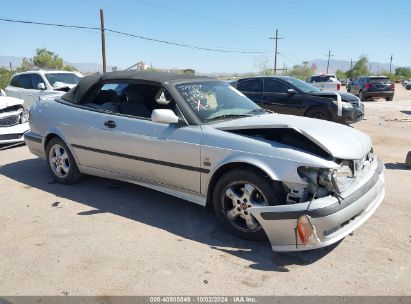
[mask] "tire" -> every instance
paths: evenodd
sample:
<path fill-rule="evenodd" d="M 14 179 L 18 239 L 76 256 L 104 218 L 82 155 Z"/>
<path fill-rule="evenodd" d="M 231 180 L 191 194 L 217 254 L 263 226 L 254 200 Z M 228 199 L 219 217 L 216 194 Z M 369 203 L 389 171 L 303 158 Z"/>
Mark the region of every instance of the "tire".
<path fill-rule="evenodd" d="M 63 140 L 56 137 L 51 139 L 47 145 L 46 150 L 46 157 L 49 171 L 54 181 L 63 184 L 71 184 L 75 183 L 81 179 L 82 175 L 79 170 L 74 158 L 69 149 Z"/>
<path fill-rule="evenodd" d="M 359 95 L 358 96 L 361 101 L 366 101 L 366 98 L 363 96 L 363 92 L 361 91 L 359 91 Z"/>
<path fill-rule="evenodd" d="M 386 98 L 386 101 L 392 101 L 393 100 L 393 96 L 390 96 Z"/>
<path fill-rule="evenodd" d="M 250 206 L 267 206 L 284 204 L 286 196 L 281 184 L 278 182 L 274 182 L 267 176 L 261 174 L 254 170 L 238 169 L 229 172 L 223 175 L 216 184 L 213 195 L 213 203 L 216 216 L 220 224 L 227 230 L 241 238 L 257 241 L 266 239 L 266 235 L 260 224 L 247 210 Z"/>
<path fill-rule="evenodd" d="M 331 113 L 326 109 L 325 108 L 317 107 L 316 108 L 312 108 L 307 111 L 305 116 L 312 118 L 320 119 L 325 120 L 331 121 L 332 119 Z"/>

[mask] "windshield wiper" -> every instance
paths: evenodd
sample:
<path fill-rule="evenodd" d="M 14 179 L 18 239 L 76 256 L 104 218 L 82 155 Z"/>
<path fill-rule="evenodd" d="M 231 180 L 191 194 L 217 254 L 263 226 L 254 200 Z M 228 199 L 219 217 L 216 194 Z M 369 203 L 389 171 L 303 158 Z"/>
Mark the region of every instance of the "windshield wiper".
<path fill-rule="evenodd" d="M 223 115 L 215 117 L 208 119 L 207 120 L 208 122 L 221 119 L 234 118 L 246 117 L 250 117 L 254 115 L 244 114 L 225 114 L 227 115 Z"/>
<path fill-rule="evenodd" d="M 272 111 L 262 108 L 257 108 L 259 109 L 255 109 L 249 112 L 248 113 L 248 114 L 255 113 L 273 113 Z"/>

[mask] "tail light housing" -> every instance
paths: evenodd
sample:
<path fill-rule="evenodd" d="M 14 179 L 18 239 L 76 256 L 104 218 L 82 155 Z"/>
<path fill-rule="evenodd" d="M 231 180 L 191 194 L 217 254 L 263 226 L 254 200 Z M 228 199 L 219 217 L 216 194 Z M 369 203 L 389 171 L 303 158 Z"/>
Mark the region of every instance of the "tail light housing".
<path fill-rule="evenodd" d="M 370 90 L 372 88 L 372 84 L 370 83 L 366 83 L 365 85 L 365 89 Z"/>
<path fill-rule="evenodd" d="M 339 82 L 337 85 L 337 90 L 339 91 L 341 87 L 341 84 Z"/>

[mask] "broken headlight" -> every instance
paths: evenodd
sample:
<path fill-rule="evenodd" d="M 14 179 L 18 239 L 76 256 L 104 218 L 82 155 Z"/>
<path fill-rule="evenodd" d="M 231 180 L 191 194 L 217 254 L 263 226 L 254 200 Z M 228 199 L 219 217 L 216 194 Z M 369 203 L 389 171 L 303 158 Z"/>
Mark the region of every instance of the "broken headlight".
<path fill-rule="evenodd" d="M 338 193 L 341 193 L 347 190 L 351 185 L 353 181 L 353 172 L 348 162 L 343 161 L 340 165 L 338 169 L 334 170 L 330 175 L 332 183 L 335 189 Z"/>
<path fill-rule="evenodd" d="M 298 173 L 302 178 L 308 182 L 309 186 L 307 189 L 309 192 L 314 193 L 316 197 L 320 197 L 324 196 L 328 193 L 333 192 L 338 194 L 343 192 L 347 190 L 351 185 L 353 181 L 353 172 L 349 162 L 347 161 L 342 161 L 338 168 L 334 169 L 323 169 L 317 168 L 301 167 L 298 169 Z"/>
<path fill-rule="evenodd" d="M 22 124 L 28 122 L 29 118 L 29 111 L 25 110 L 24 110 L 21 115 L 20 122 Z"/>

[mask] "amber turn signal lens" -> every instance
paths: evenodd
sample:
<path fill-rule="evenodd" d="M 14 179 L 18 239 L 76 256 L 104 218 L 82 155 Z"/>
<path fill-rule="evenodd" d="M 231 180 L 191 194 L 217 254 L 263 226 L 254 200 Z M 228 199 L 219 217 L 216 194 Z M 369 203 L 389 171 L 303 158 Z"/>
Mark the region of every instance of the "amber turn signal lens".
<path fill-rule="evenodd" d="M 314 228 L 313 227 L 309 217 L 306 215 L 301 215 L 297 222 L 297 228 L 298 234 L 304 246 L 307 245 L 308 242 L 310 238 L 313 233 Z"/>

